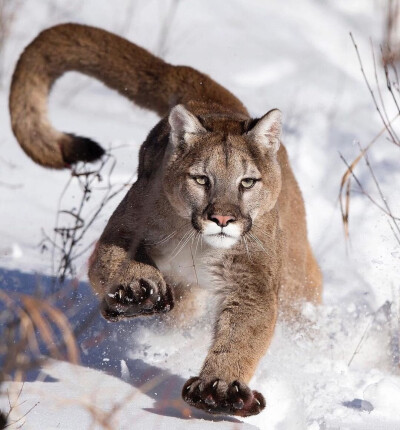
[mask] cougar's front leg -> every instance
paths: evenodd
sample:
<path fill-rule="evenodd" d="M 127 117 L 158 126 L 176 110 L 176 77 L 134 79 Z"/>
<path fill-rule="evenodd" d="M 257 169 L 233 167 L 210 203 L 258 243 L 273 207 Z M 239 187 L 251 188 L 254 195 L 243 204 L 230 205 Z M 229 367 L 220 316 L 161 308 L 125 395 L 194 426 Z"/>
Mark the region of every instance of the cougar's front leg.
<path fill-rule="evenodd" d="M 227 284 L 223 291 L 230 291 L 222 301 L 218 317 L 215 326 L 214 340 L 199 376 L 189 379 L 183 387 L 182 395 L 185 401 L 191 405 L 209 412 L 243 416 L 258 414 L 265 406 L 264 396 L 256 391 L 252 391 L 247 385 L 253 374 L 260 359 L 264 354 L 271 340 L 277 316 L 279 279 L 270 271 L 262 270 L 253 264 L 248 267 L 233 264 L 223 278 Z"/>
<path fill-rule="evenodd" d="M 140 316 L 169 311 L 173 306 L 173 298 L 171 290 L 166 284 L 161 273 L 148 256 L 142 242 L 142 232 L 146 221 L 141 219 L 143 213 L 149 214 L 145 207 L 146 203 L 137 191 L 141 188 L 138 183 L 133 186 L 110 219 L 89 261 L 89 279 L 95 291 L 100 296 L 102 316 L 111 321 L 117 321 L 124 318 Z"/>

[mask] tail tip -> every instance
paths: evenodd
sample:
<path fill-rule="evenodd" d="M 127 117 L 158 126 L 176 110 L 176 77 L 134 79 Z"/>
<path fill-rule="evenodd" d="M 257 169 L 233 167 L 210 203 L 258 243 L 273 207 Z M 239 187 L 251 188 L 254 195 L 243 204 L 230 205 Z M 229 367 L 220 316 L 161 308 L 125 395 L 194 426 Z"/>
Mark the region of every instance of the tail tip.
<path fill-rule="evenodd" d="M 68 133 L 68 142 L 61 142 L 61 148 L 63 159 L 66 165 L 70 165 L 75 163 L 79 161 L 90 162 L 96 161 L 100 158 L 105 154 L 105 150 L 97 143 L 89 138 L 78 136 Z"/>

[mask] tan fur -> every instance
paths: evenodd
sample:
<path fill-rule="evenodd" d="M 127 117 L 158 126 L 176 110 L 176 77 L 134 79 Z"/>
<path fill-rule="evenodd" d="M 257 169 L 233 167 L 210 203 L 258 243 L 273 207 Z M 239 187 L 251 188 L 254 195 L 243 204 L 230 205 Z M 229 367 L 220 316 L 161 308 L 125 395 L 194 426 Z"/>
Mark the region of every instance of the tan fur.
<path fill-rule="evenodd" d="M 25 50 L 18 61 L 12 80 L 10 95 L 10 111 L 13 131 L 24 151 L 36 162 L 46 167 L 63 168 L 69 164 L 83 158 L 90 160 L 101 154 L 98 149 L 90 144 L 85 153 L 80 153 L 78 145 L 73 145 L 74 138 L 52 128 L 47 117 L 47 105 L 48 95 L 54 81 L 66 71 L 79 71 L 100 80 L 140 106 L 153 110 L 162 116 L 166 114 L 173 105 L 189 101 L 191 96 L 195 94 L 197 100 L 221 102 L 226 99 L 230 102 L 229 107 L 246 112 L 244 106 L 226 90 L 206 76 L 188 67 L 170 65 L 141 48 L 115 35 L 96 28 L 74 24 L 63 24 L 43 31 Z M 71 152 L 71 145 L 78 154 Z"/>
<path fill-rule="evenodd" d="M 152 130 L 140 149 L 138 179 L 111 217 L 90 260 L 89 278 L 102 303 L 102 314 L 111 320 L 170 311 L 187 283 L 211 290 L 218 302 L 214 339 L 199 376 L 186 382 L 182 395 L 188 403 L 213 413 L 226 413 L 244 416 L 259 413 L 265 406 L 263 395 L 246 387 L 260 359 L 270 344 L 279 310 L 292 313 L 305 299 L 317 304 L 321 301 L 322 276 L 308 243 L 303 199 L 289 163 L 285 148 L 280 142 L 280 113 L 274 109 L 259 120 L 252 120 L 240 101 L 208 77 L 191 68 L 170 65 L 122 38 L 92 27 L 68 24 L 45 30 L 28 46 L 18 62 L 11 87 L 10 106 L 13 130 L 21 146 L 32 159 L 45 166 L 60 168 L 80 159 L 91 160 L 101 155 L 101 148 L 91 141 L 61 133 L 52 128 L 47 118 L 46 104 L 52 83 L 65 71 L 75 70 L 95 77 L 141 106 L 154 110 L 164 117 Z M 190 299 L 176 307 L 173 313 L 181 315 Z M 215 220 L 222 215 L 228 220 L 225 226 Z M 250 177 L 250 187 L 245 189 L 242 181 Z M 206 242 L 199 246 L 200 238 Z"/>

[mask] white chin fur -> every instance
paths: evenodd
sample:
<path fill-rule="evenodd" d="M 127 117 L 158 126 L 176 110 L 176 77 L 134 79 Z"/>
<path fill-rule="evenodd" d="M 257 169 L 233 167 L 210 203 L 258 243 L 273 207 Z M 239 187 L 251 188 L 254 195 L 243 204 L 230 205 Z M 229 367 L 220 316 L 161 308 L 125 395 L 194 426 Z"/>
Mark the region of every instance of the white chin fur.
<path fill-rule="evenodd" d="M 211 235 L 204 235 L 204 241 L 211 246 L 215 248 L 228 249 L 232 247 L 238 240 L 239 238 L 230 237 L 230 236 L 215 235 L 209 236 Z"/>
<path fill-rule="evenodd" d="M 232 247 L 240 238 L 241 233 L 240 229 L 237 225 L 233 224 L 229 224 L 225 227 L 221 228 L 216 223 L 212 222 L 208 222 L 205 227 L 203 231 L 203 237 L 205 242 L 211 246 L 215 248 L 228 249 Z"/>

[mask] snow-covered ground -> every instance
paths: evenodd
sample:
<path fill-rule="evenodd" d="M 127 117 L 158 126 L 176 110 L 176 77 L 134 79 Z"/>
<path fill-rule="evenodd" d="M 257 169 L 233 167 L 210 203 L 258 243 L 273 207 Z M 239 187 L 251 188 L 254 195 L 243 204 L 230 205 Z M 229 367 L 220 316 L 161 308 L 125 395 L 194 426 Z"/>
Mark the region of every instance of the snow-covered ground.
<path fill-rule="evenodd" d="M 256 117 L 277 106 L 285 114 L 285 143 L 306 202 L 310 238 L 324 274 L 324 305 L 317 309 L 307 305 L 303 313 L 311 321 L 307 331 L 279 323 L 271 348 L 261 362 L 250 386 L 264 393 L 268 405 L 260 415 L 245 419 L 209 416 L 186 406 L 179 396 L 184 380 L 199 371 L 210 337 L 210 327 L 203 321 L 179 331 L 161 326 L 158 320 L 107 324 L 99 317 L 89 318 L 97 303 L 85 281 L 88 251 L 76 261 L 80 281 L 74 314 L 69 317 L 73 325 L 88 320 L 88 327 L 78 338 L 81 354 L 81 367 L 53 360 L 25 381 L 15 419 L 40 402 L 24 419 L 26 429 L 82 429 L 102 427 L 93 422 L 93 416 L 103 417 L 112 429 L 147 428 L 323 430 L 392 430 L 400 428 L 400 386 L 398 346 L 398 323 L 400 251 L 384 215 L 359 193 L 353 193 L 351 201 L 350 230 L 351 240 L 346 249 L 338 201 L 339 184 L 345 168 L 339 153 L 351 162 L 359 153 L 358 141 L 365 147 L 382 128 L 361 74 L 349 31 L 355 35 L 369 77 L 373 80 L 370 37 L 377 48 L 383 33 L 383 1 L 363 0 L 281 0 L 175 1 L 176 13 L 171 15 L 171 0 L 121 0 L 51 1 L 33 0 L 22 2 L 5 49 L 5 73 L 0 91 L 0 287 L 30 293 L 38 283 L 49 289 L 52 266 L 51 252 L 41 253 L 39 245 L 45 232 L 51 235 L 61 194 L 71 174 L 47 170 L 36 165 L 22 152 L 12 135 L 8 118 L 7 99 L 10 77 L 19 53 L 41 29 L 61 22 L 72 21 L 98 26 L 116 32 L 175 63 L 193 66 L 207 73 L 236 94 Z M 110 180 L 117 185 L 129 180 L 137 166 L 138 147 L 158 117 L 138 108 L 99 83 L 71 73 L 58 81 L 50 102 L 51 117 L 57 128 L 93 138 L 107 147 L 113 145 L 117 164 Z M 382 136 L 369 155 L 385 193 L 396 214 L 400 213 L 400 175 L 398 150 Z M 106 221 L 121 197 L 112 200 L 84 238 L 83 248 L 100 235 Z M 69 187 L 61 208 L 71 208 L 79 195 L 78 188 Z M 373 182 L 366 168 L 356 170 L 367 190 L 373 190 Z M 103 194 L 97 191 L 87 205 L 94 208 Z M 21 386 L 17 383 L 8 383 L 12 400 Z M 6 396 L 0 398 L 0 409 L 8 409 Z"/>

